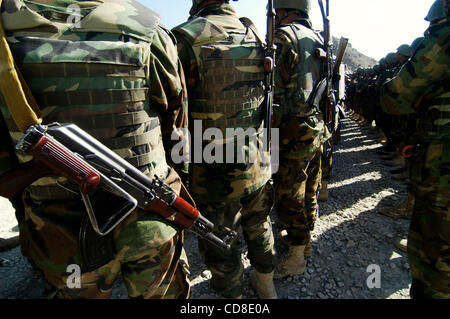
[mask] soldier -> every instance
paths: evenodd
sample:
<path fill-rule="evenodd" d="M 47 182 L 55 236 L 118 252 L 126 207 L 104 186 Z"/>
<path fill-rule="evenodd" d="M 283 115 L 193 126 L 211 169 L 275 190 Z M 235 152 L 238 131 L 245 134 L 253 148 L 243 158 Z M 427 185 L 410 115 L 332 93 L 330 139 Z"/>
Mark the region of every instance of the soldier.
<path fill-rule="evenodd" d="M 449 37 L 450 33 L 448 12 L 449 4 L 448 0 L 436 0 L 425 19 L 431 23 L 423 39 L 414 55 L 399 72 L 396 77 L 384 85 L 381 100 L 382 109 L 389 114 L 417 114 L 416 128 L 418 133 L 415 143 L 416 150 L 411 166 L 411 186 L 415 199 L 415 203 L 409 232 L 407 249 L 412 278 L 411 298 L 450 298 L 449 230 L 450 206 L 449 170 L 450 166 L 450 118 L 448 110 L 450 106 L 448 102 L 450 77 Z"/>
<path fill-rule="evenodd" d="M 160 25 L 158 15 L 135 0 L 71 1 L 36 0 L 24 2 L 20 0 L 3 0 L 1 16 L 15 61 L 34 95 L 43 114 L 43 123 L 72 122 L 96 137 L 150 177 L 157 175 L 179 192 L 181 187 L 179 175 L 166 163 L 165 148 L 171 145 L 171 133 L 174 127 L 181 128 L 187 125 L 185 89 L 175 46 L 169 32 Z M 182 244 L 184 236 L 176 227 L 157 215 L 137 209 L 117 226 L 109 235 L 78 241 L 86 213 L 79 194 L 67 191 L 75 187 L 60 177 L 44 177 L 26 188 L 23 193 L 24 219 L 19 221 L 22 253 L 32 261 L 34 266 L 41 270 L 50 288 L 48 297 L 63 298 L 107 298 L 111 296 L 113 284 L 121 273 L 130 298 L 188 298 L 189 292 L 185 255 Z M 88 264 L 80 248 L 95 246 L 102 252 L 103 265 Z M 21 135 L 4 104 L 0 108 L 15 144 Z M 66 285 L 72 264 L 79 265 L 81 272 L 78 287 Z M 30 160 L 21 156 L 20 162 Z"/>
<path fill-rule="evenodd" d="M 189 101 L 190 131 L 194 133 L 193 154 L 199 154 L 212 142 L 208 139 L 199 145 L 196 141 L 202 137 L 195 135 L 195 131 L 200 128 L 202 136 L 206 130 L 216 128 L 224 138 L 228 129 L 238 128 L 255 131 L 262 126 L 263 90 L 261 84 L 264 79 L 263 61 L 264 57 L 263 42 L 252 22 L 247 19 L 239 19 L 228 0 L 193 0 L 189 20 L 172 29 L 178 41 L 179 55 L 185 70 Z M 246 138 L 236 136 L 224 139 L 217 138 L 213 141 L 228 150 L 212 161 L 195 162 L 190 166 L 191 184 L 190 190 L 198 206 L 205 215 L 218 226 L 216 231 L 219 235 L 222 227 L 237 229 L 241 224 L 248 251 L 248 257 L 255 270 L 251 274 L 251 281 L 260 298 L 277 298 L 273 283 L 274 261 L 274 241 L 269 213 L 273 204 L 273 190 L 268 181 L 271 175 L 270 168 L 270 160 L 263 161 L 263 157 L 268 155 L 259 147 L 261 143 L 259 134 L 252 133 L 244 147 L 246 155 L 241 161 L 237 161 L 237 157 L 243 150 L 239 145 Z M 241 298 L 243 286 L 242 243 L 236 243 L 228 255 L 200 239 L 199 249 L 205 263 L 212 272 L 211 287 L 223 298 Z M 230 153 L 231 149 L 232 162 L 226 159 Z"/>
<path fill-rule="evenodd" d="M 329 134 L 325 127 L 324 121 L 319 109 L 310 103 L 310 97 L 313 89 L 323 76 L 324 64 L 317 52 L 318 48 L 323 50 L 323 40 L 320 34 L 312 29 L 312 25 L 309 16 L 311 6 L 309 0 L 274 0 L 274 6 L 277 16 L 277 24 L 275 37 L 277 49 L 276 87 L 274 97 L 275 102 L 280 105 L 280 112 L 277 116 L 278 120 L 274 125 L 280 128 L 280 167 L 274 178 L 276 189 L 276 210 L 278 214 L 284 242 L 288 244 L 289 249 L 287 255 L 277 265 L 276 277 L 280 278 L 289 275 L 301 274 L 306 270 L 305 250 L 309 256 L 311 235 L 318 213 L 317 193 L 321 176 L 321 160 L 323 145 Z"/>

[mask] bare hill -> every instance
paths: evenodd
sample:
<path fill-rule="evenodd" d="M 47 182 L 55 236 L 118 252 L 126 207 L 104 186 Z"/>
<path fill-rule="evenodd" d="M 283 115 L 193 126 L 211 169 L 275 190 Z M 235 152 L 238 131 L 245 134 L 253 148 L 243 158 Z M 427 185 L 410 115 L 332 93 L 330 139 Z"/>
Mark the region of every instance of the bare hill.
<path fill-rule="evenodd" d="M 343 59 L 343 63 L 347 65 L 347 69 L 351 72 L 359 68 L 371 68 L 379 62 L 374 59 L 359 52 L 359 51 L 352 47 L 351 43 L 349 42 Z M 333 41 L 336 51 L 339 43 L 339 39 L 334 37 L 333 36 Z"/>

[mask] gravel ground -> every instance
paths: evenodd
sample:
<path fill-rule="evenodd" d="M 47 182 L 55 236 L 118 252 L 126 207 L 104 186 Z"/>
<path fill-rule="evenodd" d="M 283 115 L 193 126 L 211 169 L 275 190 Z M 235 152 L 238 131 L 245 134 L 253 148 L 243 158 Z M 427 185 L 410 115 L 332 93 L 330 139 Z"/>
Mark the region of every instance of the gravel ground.
<path fill-rule="evenodd" d="M 340 144 L 335 149 L 333 161 L 333 177 L 329 183 L 329 199 L 325 202 L 320 202 L 320 213 L 313 235 L 313 255 L 308 260 L 307 270 L 303 275 L 274 280 L 279 298 L 298 299 L 409 299 L 410 275 L 406 254 L 394 247 L 394 242 L 407 235 L 410 220 L 402 219 L 396 220 L 377 213 L 377 211 L 390 208 L 402 202 L 406 197 L 406 185 L 391 178 L 389 169 L 374 151 L 382 146 L 377 142 L 369 127 L 364 127 L 349 119 L 343 119 Z M 0 298 L 10 298 L 15 299 L 30 298 L 34 299 L 43 297 L 43 280 L 35 273 L 20 252 L 20 247 L 0 253 Z M 186 238 L 186 248 L 191 268 L 191 298 L 195 299 L 218 296 L 209 288 L 210 273 L 206 268 L 198 254 L 195 236 L 187 231 Z M 9 203 L 3 199 L 0 203 L 0 236 L 13 236 L 17 231 L 12 209 L 7 207 Z M 275 213 L 272 212 L 277 255 L 282 257 L 286 250 L 279 239 Z M 113 298 L 126 298 L 126 291 L 120 279 L 113 289 Z M 380 287 L 369 288 L 367 284 L 373 276 L 372 269 L 380 269 Z M 249 299 L 257 298 L 253 290 L 246 285 L 242 298 Z M 250 262 L 243 253 L 245 269 L 244 277 L 247 284 L 250 269 Z"/>

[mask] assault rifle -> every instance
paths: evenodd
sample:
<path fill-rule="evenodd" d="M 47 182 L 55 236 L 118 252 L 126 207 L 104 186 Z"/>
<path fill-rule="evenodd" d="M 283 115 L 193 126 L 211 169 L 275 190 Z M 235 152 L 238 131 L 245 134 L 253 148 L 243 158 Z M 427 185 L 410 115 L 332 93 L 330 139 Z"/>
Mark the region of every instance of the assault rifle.
<path fill-rule="evenodd" d="M 326 0 L 326 7 L 324 7 L 323 0 L 318 0 L 324 24 L 323 28 L 324 34 L 324 48 L 326 53 L 325 78 L 325 82 L 323 82 L 322 90 L 325 92 L 320 92 L 317 96 L 321 98 L 323 93 L 326 93 L 326 99 L 322 101 L 323 105 L 322 109 L 324 114 L 324 120 L 327 125 L 334 122 L 336 114 L 336 105 L 337 103 L 333 87 L 337 79 L 339 68 L 343 58 L 348 43 L 348 39 L 342 37 L 339 44 L 337 56 L 335 62 L 333 59 L 333 47 L 330 24 L 329 13 L 329 0 Z"/>
<path fill-rule="evenodd" d="M 155 212 L 182 229 L 188 229 L 204 239 L 223 249 L 230 249 L 231 244 L 238 234 L 228 229 L 219 229 L 225 236 L 222 240 L 212 233 L 214 224 L 200 214 L 198 210 L 183 199 L 169 186 L 156 177 L 151 179 L 112 151 L 93 137 L 74 124 L 65 124 L 53 123 L 47 126 L 38 124 L 30 127 L 16 146 L 17 151 L 33 156 L 33 160 L 5 173 L 0 176 L 0 195 L 9 198 L 13 197 L 19 192 L 39 178 L 49 175 L 63 176 L 78 186 L 76 192 L 80 192 L 93 228 L 99 234 L 103 236 L 107 234 L 137 207 L 147 211 Z"/>
<path fill-rule="evenodd" d="M 274 69 L 276 62 L 276 47 L 274 43 L 275 31 L 275 17 L 276 15 L 273 4 L 273 0 L 268 0 L 267 13 L 267 24 L 266 43 L 264 65 L 265 76 L 265 80 L 264 87 L 265 91 L 264 96 L 265 94 L 264 124 L 264 128 L 267 139 L 268 150 L 270 150 L 271 132 L 271 127 L 273 107 L 273 92 L 275 85 Z"/>

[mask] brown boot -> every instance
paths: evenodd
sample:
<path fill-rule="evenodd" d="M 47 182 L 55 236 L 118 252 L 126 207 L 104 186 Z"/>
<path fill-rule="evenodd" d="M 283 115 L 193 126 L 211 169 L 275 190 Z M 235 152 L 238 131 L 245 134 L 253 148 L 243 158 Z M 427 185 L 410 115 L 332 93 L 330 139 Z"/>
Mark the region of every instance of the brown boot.
<path fill-rule="evenodd" d="M 322 181 L 322 184 L 319 193 L 318 200 L 321 201 L 327 201 L 328 199 L 328 191 L 327 186 L 328 182 L 326 181 Z"/>
<path fill-rule="evenodd" d="M 274 271 L 267 273 L 261 273 L 253 269 L 250 274 L 250 283 L 251 287 L 255 290 L 257 294 L 260 299 L 278 299 L 273 280 L 274 276 Z"/>
<path fill-rule="evenodd" d="M 405 238 L 398 240 L 395 244 L 396 247 L 401 250 L 405 252 L 407 252 L 407 239 Z"/>
<path fill-rule="evenodd" d="M 383 215 L 391 217 L 396 219 L 408 217 L 412 215 L 412 213 L 414 206 L 415 201 L 414 196 L 412 196 L 409 192 L 407 198 L 403 203 L 396 207 L 378 212 Z"/>
<path fill-rule="evenodd" d="M 311 243 L 307 243 L 309 244 L 306 244 L 306 246 L 304 250 L 304 256 L 305 258 L 309 258 L 312 254 L 312 247 Z"/>
<path fill-rule="evenodd" d="M 306 262 L 304 256 L 304 251 L 307 245 L 301 245 L 299 246 L 290 246 L 287 255 L 277 266 L 275 273 L 274 278 L 282 278 L 289 275 L 299 275 L 303 273 L 306 269 Z"/>

